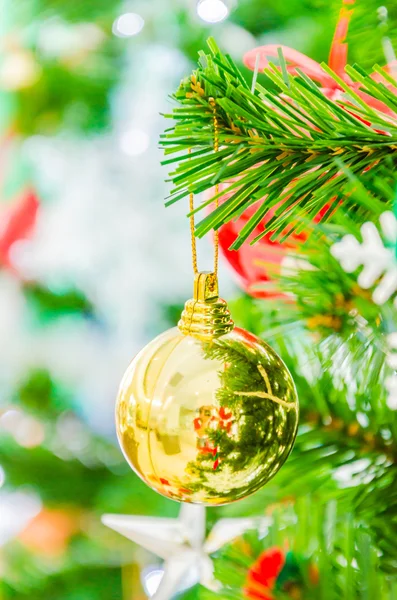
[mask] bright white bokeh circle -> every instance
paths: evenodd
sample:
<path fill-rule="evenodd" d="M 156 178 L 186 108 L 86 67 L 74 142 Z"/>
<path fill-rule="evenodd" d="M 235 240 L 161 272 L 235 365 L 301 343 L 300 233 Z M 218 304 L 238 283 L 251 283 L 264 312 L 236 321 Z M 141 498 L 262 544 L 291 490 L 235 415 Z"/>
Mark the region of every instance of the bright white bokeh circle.
<path fill-rule="evenodd" d="M 139 14 L 130 12 L 121 15 L 114 21 L 113 26 L 113 33 L 119 37 L 131 37 L 141 32 L 144 26 L 145 22 L 143 18 Z"/>
<path fill-rule="evenodd" d="M 221 0 L 199 0 L 197 7 L 197 12 L 200 18 L 205 21 L 211 23 L 215 23 L 223 21 L 229 14 L 229 10 L 226 4 Z"/>
<path fill-rule="evenodd" d="M 141 129 L 136 128 L 132 128 L 122 133 L 120 137 L 120 146 L 122 151 L 126 154 L 130 156 L 137 156 L 144 153 L 149 148 L 150 142 L 150 138 L 147 132 Z"/>

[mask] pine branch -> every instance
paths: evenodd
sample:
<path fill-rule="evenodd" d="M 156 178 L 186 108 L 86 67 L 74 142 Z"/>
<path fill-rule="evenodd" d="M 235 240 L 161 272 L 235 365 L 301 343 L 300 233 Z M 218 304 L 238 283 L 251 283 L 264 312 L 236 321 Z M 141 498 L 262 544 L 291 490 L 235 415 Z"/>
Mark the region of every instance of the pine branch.
<path fill-rule="evenodd" d="M 382 567 L 391 572 L 397 566 L 397 555 L 393 541 L 397 534 L 397 413 L 388 408 L 386 402 L 384 353 L 382 346 L 383 328 L 390 319 L 379 319 L 379 308 L 358 293 L 355 279 L 337 267 L 327 266 L 327 242 L 321 248 L 314 236 L 312 246 L 318 248 L 317 254 L 310 251 L 310 244 L 304 245 L 307 252 L 303 256 L 316 264 L 318 269 L 302 271 L 289 274 L 290 281 L 294 281 L 298 304 L 294 307 L 289 301 L 284 313 L 278 300 L 277 310 L 271 309 L 268 302 L 262 306 L 261 318 L 245 323 L 244 315 L 256 314 L 260 303 L 246 298 L 240 310 L 232 306 L 234 316 L 239 324 L 253 328 L 255 333 L 270 341 L 289 367 L 297 388 L 301 406 L 301 426 L 292 455 L 273 481 L 250 501 L 250 510 L 254 511 L 271 502 L 279 501 L 286 497 L 299 498 L 306 494 L 319 490 L 319 501 L 324 502 L 331 498 L 349 498 L 353 502 L 355 517 L 361 520 L 372 534 L 382 552 Z M 304 331 L 305 321 L 321 312 L 321 305 L 332 309 L 332 298 L 350 293 L 350 308 L 341 310 L 347 320 L 357 299 L 356 310 L 368 317 L 367 327 L 371 328 L 373 336 L 363 340 L 362 329 L 342 320 L 338 331 L 321 327 L 321 319 L 313 329 L 323 338 L 317 349 L 313 349 L 312 332 L 308 338 Z M 283 319 L 291 318 L 292 309 L 292 320 L 301 318 L 301 325 L 291 325 Z M 323 234 L 322 241 L 328 242 Z"/>
<path fill-rule="evenodd" d="M 351 504 L 350 510 L 371 534 L 382 554 L 382 568 L 390 573 L 397 568 L 397 552 L 393 541 L 397 536 L 397 449 L 396 436 L 397 426 L 396 413 L 388 410 L 385 404 L 385 394 L 382 379 L 368 393 L 368 388 L 359 393 L 349 385 L 340 380 L 319 360 L 316 366 L 304 359 L 305 352 L 301 343 L 295 355 L 289 355 L 286 340 L 272 339 L 277 349 L 290 368 L 300 397 L 301 407 L 301 424 L 293 452 L 285 464 L 272 481 L 250 499 L 246 507 L 247 514 L 260 512 L 271 503 L 281 502 L 288 498 L 298 500 L 309 494 L 316 494 L 319 505 L 332 499 Z M 309 347 L 306 351 L 308 359 L 312 351 Z M 241 515 L 241 505 L 237 514 Z"/>
<path fill-rule="evenodd" d="M 307 240 L 283 258 L 281 273 L 272 273 L 270 264 L 263 263 L 263 268 L 273 280 L 278 278 L 277 288 L 288 302 L 267 300 L 265 308 L 256 302 L 246 300 L 244 305 L 234 307 L 234 315 L 243 318 L 242 325 L 267 339 L 285 337 L 290 352 L 298 358 L 302 339 L 306 338 L 306 346 L 310 345 L 310 339 L 314 336 L 320 352 L 319 361 L 324 369 L 330 369 L 336 382 L 339 380 L 338 373 L 344 373 L 345 378 L 349 376 L 355 387 L 353 396 L 373 390 L 391 374 L 391 369 L 384 363 L 388 352 L 387 335 L 397 329 L 396 315 L 392 297 L 380 307 L 373 297 L 375 285 L 370 289 L 362 289 L 357 282 L 357 272 L 346 273 L 339 262 L 331 253 L 332 246 L 347 233 L 361 240 L 360 226 L 366 213 L 378 223 L 377 215 L 382 209 L 382 198 L 387 203 L 392 203 L 395 195 L 395 177 L 392 173 L 389 179 L 375 178 L 370 193 L 363 188 L 358 180 L 353 178 L 351 184 L 357 188 L 351 198 L 362 206 L 355 215 L 349 215 L 340 210 L 335 218 L 334 226 L 306 224 Z M 369 404 L 380 407 L 386 396 L 381 389 L 382 402 L 374 393 L 369 395 Z M 245 315 L 253 312 L 256 317 L 246 322 Z M 301 341 L 295 343 L 297 348 L 290 344 L 292 339 Z M 271 325 L 269 330 L 266 313 Z"/>
<path fill-rule="evenodd" d="M 292 505 L 288 503 L 270 511 L 272 522 L 265 534 L 252 531 L 223 548 L 214 558 L 215 576 L 222 587 L 215 593 L 201 589 L 199 599 L 210 600 L 221 597 L 236 600 L 244 598 L 273 598 L 277 600 L 292 598 L 304 598 L 315 600 L 336 600 L 340 598 L 358 600 L 377 597 L 382 600 L 391 600 L 396 590 L 396 582 L 380 570 L 381 557 L 374 545 L 373 539 L 360 521 L 354 518 L 351 504 L 332 501 L 325 505 L 318 502 L 318 496 L 312 494 Z M 276 553 L 284 559 L 277 569 L 275 561 L 265 559 Z M 249 589 L 257 591 L 257 595 L 249 594 Z"/>
<path fill-rule="evenodd" d="M 295 77 L 279 72 L 275 65 L 265 71 L 270 86 L 264 87 L 257 82 L 254 95 L 230 58 L 221 54 L 214 42 L 209 40 L 210 54 L 201 55 L 199 69 L 189 78 L 183 81 L 174 97 L 179 104 L 170 115 L 177 123 L 162 136 L 161 143 L 167 154 L 178 153 L 177 157 L 166 160 L 164 164 L 179 163 L 171 175 L 174 186 L 168 204 L 178 201 L 190 192 L 199 193 L 210 188 L 217 182 L 228 182 L 229 186 L 223 193 L 234 192 L 220 206 L 198 223 L 196 233 L 200 237 L 234 218 L 257 200 L 263 200 L 232 247 L 238 249 L 270 209 L 278 206 L 267 227 L 281 238 L 287 227 L 289 235 L 299 224 L 299 217 L 313 218 L 326 203 L 336 207 L 343 198 L 345 206 L 359 206 L 359 201 L 344 197 L 349 176 L 344 166 L 348 168 L 350 175 L 359 177 L 361 181 L 371 181 L 377 170 L 388 165 L 392 170 L 397 163 L 397 97 L 382 83 L 376 83 L 364 70 L 349 68 L 349 74 L 355 83 L 350 88 L 325 66 L 325 70 L 336 79 L 343 91 L 339 100 L 330 101 L 303 72 Z M 219 129 L 220 152 L 213 152 L 213 110 L 210 98 L 214 98 Z M 359 85 L 361 90 L 380 103 L 385 112 L 370 107 L 355 91 Z M 203 210 L 208 201 L 195 210 Z M 186 152 L 189 147 L 193 149 L 192 155 Z"/>

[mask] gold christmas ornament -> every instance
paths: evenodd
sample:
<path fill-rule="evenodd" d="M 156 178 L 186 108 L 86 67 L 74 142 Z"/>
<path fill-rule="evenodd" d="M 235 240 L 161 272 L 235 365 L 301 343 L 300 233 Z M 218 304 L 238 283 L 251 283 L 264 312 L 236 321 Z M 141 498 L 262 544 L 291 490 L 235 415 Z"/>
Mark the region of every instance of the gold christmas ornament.
<path fill-rule="evenodd" d="M 291 375 L 278 355 L 262 340 L 242 329 L 234 328 L 225 301 L 219 298 L 215 273 L 199 273 L 195 280 L 195 297 L 187 302 L 178 327 L 170 329 L 149 343 L 130 364 L 121 383 L 116 409 L 118 438 L 126 459 L 137 474 L 154 490 L 174 500 L 212 505 L 224 504 L 245 497 L 259 489 L 279 470 L 291 451 L 296 434 L 298 421 L 298 400 Z"/>
<path fill-rule="evenodd" d="M 235 328 L 226 303 L 218 294 L 218 235 L 215 231 L 214 273 L 198 273 L 194 231 L 193 198 L 190 194 L 192 254 L 194 274 L 194 298 L 186 302 L 178 327 L 170 329 L 149 343 L 130 364 L 121 383 L 116 406 L 116 423 L 119 442 L 130 467 L 154 490 L 177 501 L 213 505 L 225 504 L 243 498 L 256 491 L 275 475 L 290 454 L 296 435 L 298 422 L 298 399 L 291 375 L 279 356 L 264 341 L 242 329 Z M 214 150 L 218 150 L 217 122 L 214 115 Z"/>

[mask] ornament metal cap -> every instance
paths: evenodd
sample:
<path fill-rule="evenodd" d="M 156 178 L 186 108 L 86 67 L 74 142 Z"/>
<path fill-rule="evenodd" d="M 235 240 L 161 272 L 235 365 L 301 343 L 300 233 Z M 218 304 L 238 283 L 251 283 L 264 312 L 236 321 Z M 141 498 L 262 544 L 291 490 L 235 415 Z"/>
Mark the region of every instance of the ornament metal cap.
<path fill-rule="evenodd" d="M 194 297 L 186 302 L 179 322 L 178 327 L 183 334 L 192 336 L 204 341 L 209 341 L 214 338 L 217 338 L 233 330 L 234 326 L 226 301 L 219 297 L 218 292 L 218 281 L 215 272 L 201 272 L 195 275 L 194 286 Z"/>

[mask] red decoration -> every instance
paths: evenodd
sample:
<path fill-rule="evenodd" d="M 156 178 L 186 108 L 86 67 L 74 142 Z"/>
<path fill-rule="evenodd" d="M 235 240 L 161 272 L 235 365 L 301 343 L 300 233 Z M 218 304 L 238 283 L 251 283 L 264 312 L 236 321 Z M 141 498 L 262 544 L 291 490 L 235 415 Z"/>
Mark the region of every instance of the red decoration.
<path fill-rule="evenodd" d="M 55 558 L 64 553 L 72 535 L 79 531 L 80 527 L 80 517 L 78 512 L 72 510 L 56 509 L 43 509 L 37 516 L 32 519 L 18 537 L 22 544 L 31 551 L 38 554 L 45 555 Z"/>
<path fill-rule="evenodd" d="M 283 552 L 280 548 L 275 547 L 269 549 L 262 553 L 253 565 L 248 571 L 246 585 L 244 591 L 245 596 L 251 600 L 273 600 L 274 598 L 272 591 L 276 583 L 277 578 L 284 566 L 285 562 L 285 556 Z"/>
<path fill-rule="evenodd" d="M 293 234 L 282 244 L 271 240 L 273 232 L 266 233 L 258 242 L 251 246 L 250 242 L 264 232 L 267 224 L 274 214 L 277 207 L 271 209 L 253 231 L 243 246 L 237 251 L 229 249 L 241 230 L 253 215 L 262 201 L 257 202 L 245 210 L 237 220 L 228 222 L 219 229 L 219 244 L 221 253 L 236 274 L 240 284 L 247 293 L 256 298 L 274 296 L 280 296 L 280 292 L 274 285 L 266 287 L 262 284 L 269 284 L 280 271 L 282 261 L 288 251 L 296 248 L 298 244 L 304 242 L 307 238 L 307 233 Z M 232 191 L 221 197 L 220 202 L 226 201 L 231 195 Z M 219 190 L 226 189 L 229 184 L 221 184 Z M 213 196 L 213 190 L 209 191 L 209 197 Z"/>
<path fill-rule="evenodd" d="M 0 202 L 0 268 L 7 268 L 15 273 L 16 271 L 11 259 L 11 250 L 13 245 L 19 241 L 29 237 L 35 225 L 39 206 L 39 202 L 38 197 L 33 189 L 27 186 L 19 193 L 13 201 L 2 207 Z M 9 154 L 13 150 L 14 144 L 15 133 L 11 128 L 0 140 L 0 195 L 7 175 L 7 169 L 8 163 L 14 158 Z"/>
<path fill-rule="evenodd" d="M 293 234 L 281 244 L 270 240 L 274 232 L 270 231 L 251 247 L 250 242 L 265 231 L 266 226 L 278 207 L 272 207 L 256 227 L 244 245 L 237 251 L 229 249 L 245 225 L 253 215 L 264 200 L 260 200 L 248 208 L 237 220 L 228 222 L 219 229 L 219 242 L 221 252 L 237 276 L 242 287 L 250 296 L 259 297 L 280 296 L 281 294 L 273 282 L 276 276 L 280 273 L 281 264 L 288 251 L 294 249 L 307 239 L 307 233 Z M 253 71 L 257 62 L 260 71 L 268 66 L 268 58 L 277 57 L 280 46 L 288 67 L 287 71 L 295 76 L 297 67 L 313 80 L 319 82 L 324 95 L 333 100 L 338 100 L 344 92 L 340 85 L 322 69 L 320 64 L 294 49 L 276 44 L 257 47 L 244 55 L 244 64 Z M 359 83 L 354 83 L 345 72 L 347 61 L 347 47 L 346 38 L 355 0 L 342 0 L 342 7 L 330 50 L 329 67 L 369 105 L 387 115 L 397 116 L 381 102 L 361 91 Z M 397 88 L 392 86 L 378 74 L 373 74 L 372 78 L 377 81 L 382 81 L 392 91 L 397 94 Z M 329 208 L 328 204 L 317 215 L 315 222 L 320 221 Z M 392 73 L 397 64 L 389 64 L 384 67 L 386 72 Z M 233 191 L 220 198 L 220 204 L 232 195 Z M 227 188 L 231 182 L 219 186 L 220 191 Z M 213 196 L 214 191 L 210 189 L 207 199 Z"/>
<path fill-rule="evenodd" d="M 26 189 L 22 194 L 19 199 L 9 206 L 6 207 L 0 214 L 0 264 L 9 269 L 14 270 L 10 256 L 10 252 L 14 243 L 27 238 L 30 234 L 35 224 L 39 205 L 38 199 L 34 191 L 30 189 Z"/>
<path fill-rule="evenodd" d="M 255 70 L 255 64 L 258 59 L 258 70 L 264 70 L 268 65 L 268 58 L 278 57 L 278 50 L 281 49 L 287 64 L 287 71 L 293 75 L 297 74 L 297 68 L 322 86 L 321 89 L 325 96 L 332 100 L 339 100 L 344 92 L 340 84 L 324 71 L 320 64 L 303 54 L 287 46 L 271 44 L 255 48 L 244 55 L 244 63 L 250 70 Z M 347 61 L 348 46 L 345 42 L 347 36 L 349 24 L 354 11 L 355 0 L 342 0 L 342 6 L 330 50 L 328 65 L 346 84 L 370 106 L 390 116 L 397 117 L 396 113 L 392 112 L 385 104 L 360 90 L 361 84 L 353 81 L 345 72 Z M 397 88 L 392 86 L 378 73 L 374 73 L 370 76 L 376 81 L 381 81 L 396 94 Z M 385 72 L 392 74 L 397 65 L 394 61 L 384 66 Z"/>

